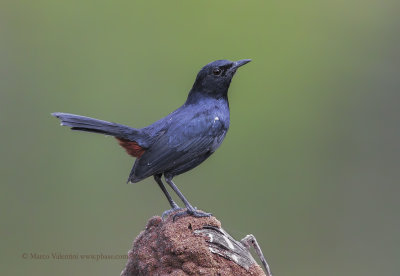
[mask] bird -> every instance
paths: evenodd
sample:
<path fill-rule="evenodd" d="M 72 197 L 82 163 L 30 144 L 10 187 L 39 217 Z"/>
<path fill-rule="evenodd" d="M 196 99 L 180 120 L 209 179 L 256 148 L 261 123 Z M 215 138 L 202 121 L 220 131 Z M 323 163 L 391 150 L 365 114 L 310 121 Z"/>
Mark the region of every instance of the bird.
<path fill-rule="evenodd" d="M 230 123 L 230 113 L 228 97 L 228 91 L 232 79 L 238 68 L 250 62 L 250 58 L 236 61 L 217 60 L 207 64 L 198 72 L 197 76 L 184 104 L 168 115 L 148 126 L 141 128 L 134 128 L 124 125 L 69 113 L 56 112 L 50 114 L 61 120 L 61 125 L 69 127 L 73 130 L 103 134 L 109 136 L 114 136 L 118 142 L 126 151 L 130 155 L 136 158 L 128 178 L 128 183 L 135 183 L 152 176 L 166 197 L 171 207 L 162 215 L 174 212 L 174 219 L 186 215 L 197 217 L 208 217 L 212 214 L 204 212 L 192 206 L 173 181 L 174 177 L 195 168 L 216 151 L 226 136 Z M 162 181 L 162 175 L 165 181 L 176 194 L 184 204 L 186 209 L 182 208 L 175 202 Z"/>

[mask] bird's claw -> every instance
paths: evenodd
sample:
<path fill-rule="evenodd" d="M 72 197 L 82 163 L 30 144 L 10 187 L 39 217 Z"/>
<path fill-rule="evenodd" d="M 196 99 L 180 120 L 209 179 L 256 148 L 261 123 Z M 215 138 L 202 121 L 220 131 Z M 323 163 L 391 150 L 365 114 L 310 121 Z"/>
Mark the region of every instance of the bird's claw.
<path fill-rule="evenodd" d="M 162 218 L 163 220 L 167 217 L 172 213 L 180 210 L 183 210 L 183 208 L 180 208 L 177 204 L 177 206 L 171 209 L 167 210 L 162 213 Z"/>
<path fill-rule="evenodd" d="M 175 220 L 177 219 L 184 216 L 189 215 L 195 217 L 209 217 L 213 215 L 210 213 L 203 212 L 201 211 L 197 211 L 197 209 L 193 208 L 195 209 L 188 209 L 184 211 L 176 213 L 173 217 L 173 221 L 177 221 Z"/>

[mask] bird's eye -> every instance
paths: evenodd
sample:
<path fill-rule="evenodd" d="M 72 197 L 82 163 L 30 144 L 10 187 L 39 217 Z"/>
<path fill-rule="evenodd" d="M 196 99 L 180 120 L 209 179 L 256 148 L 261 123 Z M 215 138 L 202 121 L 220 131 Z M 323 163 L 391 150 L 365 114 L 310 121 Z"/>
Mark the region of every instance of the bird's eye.
<path fill-rule="evenodd" d="M 213 74 L 216 75 L 220 75 L 222 71 L 222 70 L 218 68 L 214 68 L 213 70 Z"/>

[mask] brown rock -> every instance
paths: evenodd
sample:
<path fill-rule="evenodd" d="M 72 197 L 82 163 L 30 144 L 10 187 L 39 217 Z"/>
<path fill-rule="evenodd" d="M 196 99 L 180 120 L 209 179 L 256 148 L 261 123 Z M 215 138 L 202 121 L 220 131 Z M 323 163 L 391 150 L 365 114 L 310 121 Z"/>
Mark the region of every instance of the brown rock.
<path fill-rule="evenodd" d="M 182 217 L 173 222 L 171 214 L 164 222 L 161 217 L 156 216 L 151 218 L 148 222 L 145 230 L 140 233 L 133 242 L 133 247 L 128 254 L 128 261 L 124 270 L 120 276 L 161 275 L 187 276 L 185 275 L 211 275 L 220 276 L 235 275 L 239 276 L 243 275 L 252 275 L 256 276 L 265 275 L 262 269 L 256 264 L 251 265 L 248 271 L 234 262 L 211 252 L 206 237 L 200 236 L 194 233 L 195 230 L 201 229 L 205 226 L 213 226 L 221 229 L 221 223 L 214 217 L 195 218 L 190 216 Z"/>

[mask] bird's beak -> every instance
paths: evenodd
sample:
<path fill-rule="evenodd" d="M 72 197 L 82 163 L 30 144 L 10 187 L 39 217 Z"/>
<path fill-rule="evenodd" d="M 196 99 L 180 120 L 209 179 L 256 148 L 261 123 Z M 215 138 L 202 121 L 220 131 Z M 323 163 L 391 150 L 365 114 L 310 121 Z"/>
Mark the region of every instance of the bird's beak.
<path fill-rule="evenodd" d="M 233 68 L 236 69 L 250 62 L 252 60 L 250 59 L 245 59 L 241 60 L 234 62 Z"/>

